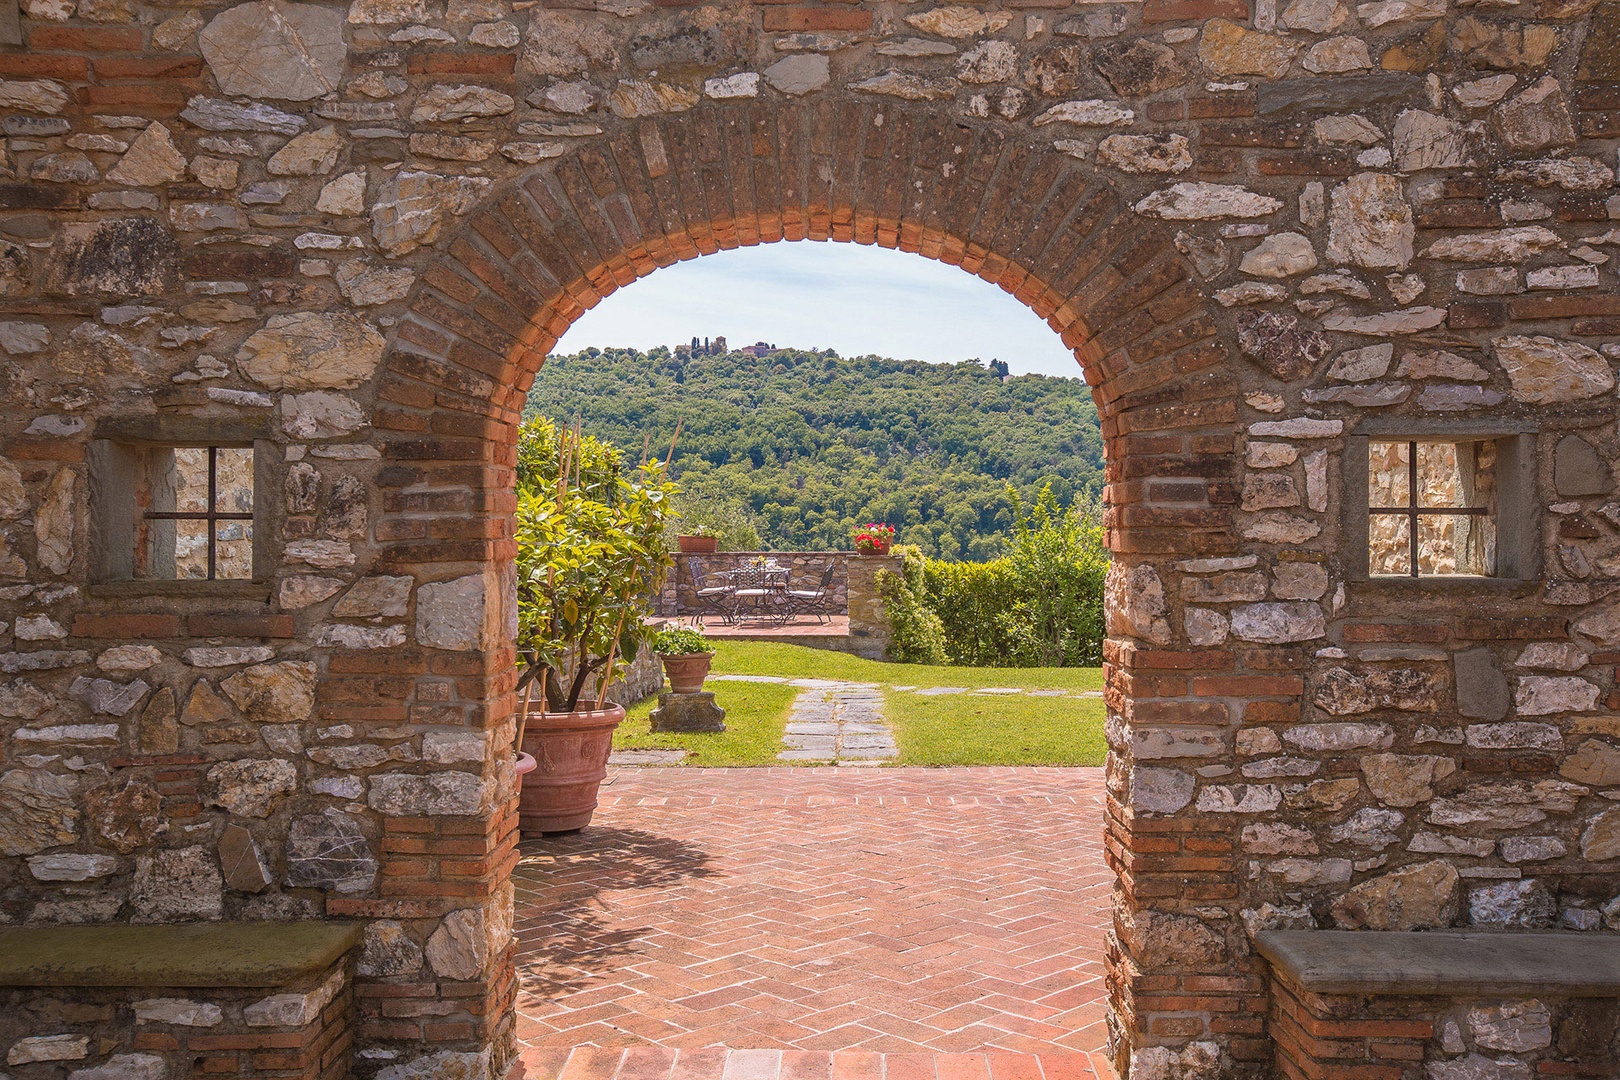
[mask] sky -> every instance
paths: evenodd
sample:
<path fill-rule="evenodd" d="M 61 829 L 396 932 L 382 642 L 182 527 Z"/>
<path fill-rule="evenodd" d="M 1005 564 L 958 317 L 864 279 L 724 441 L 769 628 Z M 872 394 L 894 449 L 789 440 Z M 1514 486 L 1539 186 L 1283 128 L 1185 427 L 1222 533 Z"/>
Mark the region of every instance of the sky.
<path fill-rule="evenodd" d="M 783 347 L 834 349 L 843 356 L 868 354 L 933 362 L 1002 359 L 1014 374 L 1033 373 L 1079 377 L 1074 357 L 1045 322 L 1003 290 L 955 267 L 917 255 L 853 243 L 781 242 L 721 252 L 664 268 L 612 294 L 572 325 L 554 351 L 569 354 L 590 346 L 647 348 L 724 335 L 732 348 L 764 341 Z"/>

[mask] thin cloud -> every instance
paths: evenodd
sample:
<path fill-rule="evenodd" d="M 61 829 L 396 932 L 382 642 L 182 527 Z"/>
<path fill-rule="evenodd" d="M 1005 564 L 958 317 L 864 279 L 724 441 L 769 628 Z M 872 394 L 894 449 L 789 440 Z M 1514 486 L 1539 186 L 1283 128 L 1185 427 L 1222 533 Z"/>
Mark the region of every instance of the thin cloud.
<path fill-rule="evenodd" d="M 664 268 L 608 297 L 571 326 L 555 350 L 567 354 L 589 346 L 646 348 L 724 334 L 733 347 L 764 340 L 781 346 L 833 348 L 843 355 L 871 354 L 944 363 L 974 358 L 1004 360 L 1013 372 L 1078 377 L 1080 372 L 1071 352 L 1041 319 L 1004 291 L 958 268 L 910 254 L 852 243 L 775 243 L 719 253 Z"/>

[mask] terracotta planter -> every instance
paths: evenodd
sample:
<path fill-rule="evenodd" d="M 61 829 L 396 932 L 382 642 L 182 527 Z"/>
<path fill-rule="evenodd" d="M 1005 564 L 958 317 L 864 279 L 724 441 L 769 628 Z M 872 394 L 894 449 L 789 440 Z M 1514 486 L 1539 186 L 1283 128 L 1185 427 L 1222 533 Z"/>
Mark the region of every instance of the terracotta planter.
<path fill-rule="evenodd" d="M 677 536 L 679 549 L 682 553 L 697 554 L 715 554 L 718 550 L 718 537 L 688 536 Z"/>
<path fill-rule="evenodd" d="M 857 545 L 856 554 L 864 556 L 885 556 L 889 554 L 891 546 L 890 542 L 873 542 Z"/>
<path fill-rule="evenodd" d="M 541 713 L 537 702 L 531 704 L 523 739 L 523 751 L 535 758 L 536 768 L 522 776 L 520 799 L 520 830 L 526 835 L 576 832 L 588 824 L 597 805 L 598 788 L 605 775 L 614 731 L 625 717 L 624 707 L 610 702 L 606 709 L 595 709 L 596 702 L 581 702 L 581 711 L 561 713 Z"/>
<path fill-rule="evenodd" d="M 701 691 L 714 657 L 714 652 L 665 655 L 659 656 L 674 693 L 681 694 L 697 693 Z"/>

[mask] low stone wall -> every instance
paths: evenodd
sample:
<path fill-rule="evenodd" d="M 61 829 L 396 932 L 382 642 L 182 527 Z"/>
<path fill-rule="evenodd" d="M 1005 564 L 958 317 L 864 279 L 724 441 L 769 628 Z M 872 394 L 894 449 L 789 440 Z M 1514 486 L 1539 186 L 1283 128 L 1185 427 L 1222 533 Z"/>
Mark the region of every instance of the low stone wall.
<path fill-rule="evenodd" d="M 0 1041 L 11 1080 L 182 1080 L 191 1077 L 220 1076 L 290 1080 L 342 1080 L 350 1075 L 356 1007 L 347 958 L 296 985 L 282 988 L 26 987 L 0 991 Z"/>
<path fill-rule="evenodd" d="M 1530 1080 L 1531 1076 L 1612 1077 L 1620 1074 L 1620 1002 L 1613 999 L 1505 996 L 1472 998 L 1381 995 L 1318 995 L 1280 981 L 1273 981 L 1270 1022 L 1278 1080 L 1316 1080 L 1323 1077 L 1353 1077 L 1359 1080 Z"/>
<path fill-rule="evenodd" d="M 616 676 L 604 696 L 610 701 L 628 706 L 658 692 L 663 687 L 664 677 L 660 660 L 649 646 L 639 651 L 637 657 L 627 665 L 621 660 L 615 665 Z M 592 696 L 593 690 L 586 695 Z"/>
<path fill-rule="evenodd" d="M 671 617 L 698 613 L 690 561 L 699 560 L 708 574 L 737 569 L 749 561 L 764 556 L 790 569 L 790 587 L 796 589 L 815 589 L 826 565 L 831 561 L 835 567 L 831 591 L 832 606 L 829 613 L 844 614 L 848 611 L 848 564 L 855 557 L 849 552 L 824 552 L 722 552 L 711 554 L 679 554 L 662 590 L 657 605 L 657 614 Z"/>

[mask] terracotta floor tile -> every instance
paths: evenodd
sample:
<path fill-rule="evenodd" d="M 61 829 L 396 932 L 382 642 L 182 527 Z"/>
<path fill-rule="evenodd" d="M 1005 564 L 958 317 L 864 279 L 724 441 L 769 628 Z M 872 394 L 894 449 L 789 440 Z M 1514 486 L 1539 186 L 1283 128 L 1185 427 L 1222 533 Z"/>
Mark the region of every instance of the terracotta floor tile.
<path fill-rule="evenodd" d="M 784 1051 L 781 1067 L 780 1080 L 831 1080 L 832 1056 L 830 1052 L 817 1052 L 794 1050 Z"/>
<path fill-rule="evenodd" d="M 845 1051 L 832 1054 L 831 1080 L 882 1080 L 883 1061 L 881 1055 L 862 1051 Z"/>
<path fill-rule="evenodd" d="M 1021 1054 L 993 1053 L 987 1055 L 992 1080 L 1042 1080 L 1039 1062 L 1035 1057 Z"/>
<path fill-rule="evenodd" d="M 728 1052 L 722 1048 L 706 1048 L 694 1050 L 682 1049 L 678 1054 L 672 1076 L 672 1080 L 718 1080 L 723 1070 Z"/>
<path fill-rule="evenodd" d="M 937 1080 L 989 1080 L 988 1064 L 983 1054 L 940 1054 L 936 1059 Z"/>
<path fill-rule="evenodd" d="M 885 1056 L 884 1080 L 938 1080 L 934 1054 L 900 1053 Z"/>

